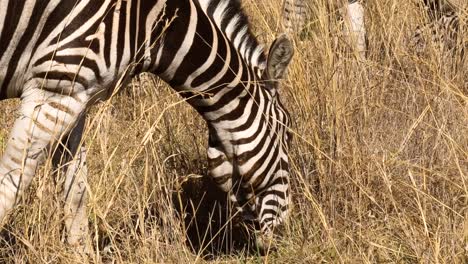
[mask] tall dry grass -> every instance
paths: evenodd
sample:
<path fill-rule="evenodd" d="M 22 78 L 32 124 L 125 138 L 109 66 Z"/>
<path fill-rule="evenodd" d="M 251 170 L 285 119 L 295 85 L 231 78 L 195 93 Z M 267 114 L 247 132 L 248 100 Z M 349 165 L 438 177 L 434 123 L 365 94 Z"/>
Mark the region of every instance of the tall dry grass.
<path fill-rule="evenodd" d="M 294 120 L 293 131 L 296 136 L 291 147 L 292 179 L 294 206 L 285 234 L 277 250 L 264 257 L 242 251 L 214 254 L 238 244 L 237 230 L 231 234 L 223 229 L 213 238 L 226 219 L 225 198 L 206 178 L 206 126 L 193 110 L 172 91 L 152 76 L 145 75 L 133 81 L 126 91 L 91 109 L 84 138 L 89 150 L 89 217 L 91 237 L 96 252 L 87 261 L 123 263 L 184 263 L 213 261 L 227 263 L 321 263 L 466 263 L 468 251 L 468 177 L 468 136 L 467 119 L 468 67 L 460 56 L 444 53 L 431 46 L 418 57 L 403 45 L 412 29 L 425 22 L 424 13 L 411 1 L 368 1 L 366 6 L 369 43 L 368 60 L 357 61 L 341 32 L 334 13 L 330 13 L 325 0 L 313 1 L 308 28 L 296 43 L 296 54 L 287 79 L 283 83 L 281 95 Z M 4 229 L 0 249 L 0 263 L 74 263 L 84 261 L 62 242 L 61 185 L 63 178 L 50 176 L 50 161 L 35 178 L 31 189 L 12 215 Z M 266 43 L 275 38 L 281 3 L 262 0 L 244 2 L 260 40 Z M 4 147 L 4 140 L 14 117 L 12 112 L 17 102 L 2 102 L 2 109 L 6 114 L 0 116 L 0 146 Z M 212 240 L 214 244 L 200 243 Z M 218 206 L 212 206 L 217 198 Z"/>

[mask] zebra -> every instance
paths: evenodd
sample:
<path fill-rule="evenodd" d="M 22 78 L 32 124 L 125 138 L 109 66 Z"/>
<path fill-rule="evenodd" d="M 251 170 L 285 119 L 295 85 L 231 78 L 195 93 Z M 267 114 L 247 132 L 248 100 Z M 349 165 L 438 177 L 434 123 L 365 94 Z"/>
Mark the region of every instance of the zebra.
<path fill-rule="evenodd" d="M 455 51 L 457 46 L 461 46 L 460 55 L 463 56 L 466 45 L 466 40 L 460 38 L 465 31 L 466 22 L 461 21 L 460 13 L 468 7 L 468 2 L 461 0 L 418 0 L 418 4 L 425 10 L 429 18 L 429 22 L 426 25 L 417 27 L 410 35 L 406 44 L 419 55 L 427 49 L 429 41 L 436 44 L 443 50 L 450 50 Z M 367 51 L 367 35 L 365 23 L 365 11 L 361 1 L 357 0 L 348 0 L 344 8 L 342 8 L 344 0 L 335 0 L 331 2 L 332 8 L 340 10 L 347 22 L 344 30 L 344 34 L 353 47 L 357 54 L 359 59 L 365 60 Z M 283 30 L 293 36 L 304 29 L 306 25 L 307 11 L 307 0 L 285 0 L 283 4 L 282 21 Z"/>
<path fill-rule="evenodd" d="M 463 33 L 466 29 L 466 22 L 463 22 L 459 15 L 462 10 L 458 6 L 448 1 L 436 0 L 425 0 L 421 4 L 428 16 L 430 21 L 425 25 L 417 27 L 409 39 L 409 47 L 418 54 L 423 53 L 428 48 L 428 44 L 433 42 L 440 51 L 450 51 L 455 52 L 459 46 L 461 47 L 460 52 L 461 57 L 463 57 L 464 49 L 466 44 L 463 38 Z"/>
<path fill-rule="evenodd" d="M 343 4 L 341 0 L 335 0 L 332 5 L 334 9 L 340 10 L 346 21 L 346 26 L 342 29 L 345 35 L 355 50 L 358 58 L 364 60 L 366 56 L 367 49 L 365 20 L 364 19 L 364 9 L 361 1 L 355 0 L 348 0 L 347 4 Z M 295 35 L 298 32 L 302 31 L 306 25 L 307 9 L 306 0 L 285 0 L 283 4 L 282 20 L 283 20 L 282 24 L 283 30 L 291 35 Z"/>
<path fill-rule="evenodd" d="M 451 12 L 441 15 L 439 18 L 423 26 L 418 26 L 413 33 L 410 38 L 410 47 L 414 49 L 418 53 L 423 53 L 428 47 L 429 39 L 425 36 L 429 36 L 430 42 L 440 46 L 441 50 L 453 50 L 457 47 L 458 43 L 458 37 L 460 29 L 460 20 L 458 14 L 455 12 Z"/>
<path fill-rule="evenodd" d="M 218 0 L 81 0 L 1 0 L 0 16 L 0 99 L 21 98 L 20 113 L 13 126 L 0 163 L 0 222 L 4 219 L 30 184 L 38 166 L 60 146 L 66 158 L 53 158 L 54 165 L 67 164 L 64 196 L 66 217 L 67 243 L 78 247 L 84 243 L 88 227 L 86 212 L 87 182 L 86 147 L 81 142 L 87 111 L 89 107 L 110 97 L 116 87 L 125 85 L 131 77 L 143 72 L 154 73 L 178 92 L 194 107 L 207 123 L 209 140 L 207 151 L 209 173 L 221 189 L 226 192 L 245 219 L 254 221 L 258 227 L 257 233 L 271 238 L 276 227 L 283 226 L 290 210 L 289 170 L 288 151 L 292 133 L 289 129 L 291 123 L 289 113 L 280 101 L 279 82 L 292 58 L 294 51 L 292 43 L 285 35 L 280 35 L 272 44 L 267 55 L 253 33 L 240 1 Z"/>
<path fill-rule="evenodd" d="M 282 23 L 283 31 L 291 34 L 302 31 L 305 26 L 306 22 L 307 12 L 307 6 L 305 0 L 286 0 L 283 2 L 282 19 Z"/>

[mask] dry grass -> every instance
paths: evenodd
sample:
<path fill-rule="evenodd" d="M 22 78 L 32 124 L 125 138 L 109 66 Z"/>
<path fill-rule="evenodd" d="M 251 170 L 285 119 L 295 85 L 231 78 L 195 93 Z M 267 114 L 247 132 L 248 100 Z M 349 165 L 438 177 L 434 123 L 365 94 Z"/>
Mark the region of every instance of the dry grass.
<path fill-rule="evenodd" d="M 468 67 L 464 61 L 445 55 L 430 47 L 423 56 L 416 57 L 402 45 L 414 26 L 424 23 L 424 16 L 411 1 L 369 1 L 367 19 L 369 38 L 368 60 L 359 63 L 347 49 L 338 27 L 325 8 L 326 0 L 313 1 L 312 16 L 304 41 L 297 43 L 297 53 L 281 91 L 282 99 L 292 114 L 296 136 L 291 150 L 292 176 L 295 205 L 287 231 L 277 251 L 265 257 L 241 253 L 212 255 L 212 260 L 225 263 L 316 263 L 323 262 L 340 263 L 466 263 L 468 251 L 468 177 L 468 134 L 467 121 Z M 216 232 L 216 228 L 207 229 L 208 219 L 218 226 L 225 211 L 215 214 L 214 219 L 209 219 L 210 203 L 206 200 L 199 204 L 205 187 L 209 198 L 217 198 L 222 202 L 224 198 L 209 182 L 198 176 L 206 173 L 205 166 L 206 126 L 194 111 L 169 89 L 150 76 L 146 75 L 133 81 L 127 91 L 92 109 L 88 119 L 85 140 L 89 150 L 90 184 L 89 218 L 95 250 L 92 262 L 113 261 L 120 263 L 186 263 L 210 261 L 202 255 L 215 251 L 234 238 L 221 232 L 224 238 L 204 250 L 194 244 L 195 250 L 190 247 L 197 232 L 203 241 L 205 231 Z M 5 229 L 0 251 L 0 262 L 33 263 L 73 263 L 81 260 L 60 241 L 63 232 L 60 209 L 60 188 L 62 179 L 54 179 L 42 171 L 35 179 L 30 192 L 12 215 Z M 280 4 L 262 0 L 244 2 L 261 40 L 267 43 L 274 38 Z M 179 204 L 184 205 L 186 215 L 190 216 L 192 211 L 187 200 L 188 195 L 194 197 L 192 204 L 199 209 L 199 221 L 181 220 L 176 212 Z M 12 115 L 0 115 L 0 146 L 4 147 L 4 139 L 12 120 Z M 11 114 L 15 102 L 2 102 L 1 110 Z M 101 247 L 111 240 L 114 253 L 105 253 Z M 187 227 L 192 240 L 187 239 Z M 48 163 L 43 171 L 51 170 Z"/>

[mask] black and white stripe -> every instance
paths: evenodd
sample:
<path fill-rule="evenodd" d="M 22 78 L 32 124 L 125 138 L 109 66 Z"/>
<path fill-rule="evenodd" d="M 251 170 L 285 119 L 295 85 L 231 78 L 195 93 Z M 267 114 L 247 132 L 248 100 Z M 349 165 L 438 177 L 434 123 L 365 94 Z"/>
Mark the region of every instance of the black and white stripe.
<path fill-rule="evenodd" d="M 238 1 L 218 0 L 81 0 L 0 0 L 0 99 L 21 97 L 21 115 L 15 122 L 5 152 L 0 161 L 0 220 L 4 217 L 30 182 L 38 166 L 46 157 L 45 152 L 60 141 L 64 142 L 75 158 L 68 167 L 66 175 L 79 180 L 66 180 L 66 206 L 71 215 L 66 222 L 70 243 L 79 243 L 88 229 L 83 205 L 86 201 L 86 172 L 85 149 L 79 145 L 87 108 L 97 101 L 107 99 L 115 87 L 124 84 L 127 79 L 141 72 L 153 72 L 182 94 L 207 122 L 209 127 L 209 139 L 208 158 L 211 175 L 246 215 L 253 215 L 264 233 L 269 233 L 285 219 L 289 209 L 289 174 L 287 150 L 289 138 L 289 115 L 278 99 L 277 80 L 281 78 L 292 56 L 292 45 L 286 37 L 280 37 L 271 47 L 268 59 L 250 30 L 248 21 Z"/>
<path fill-rule="evenodd" d="M 335 12 L 335 10 L 339 10 L 342 18 L 346 21 L 343 28 L 343 32 L 350 44 L 355 49 L 357 56 L 361 59 L 365 59 L 367 49 L 366 36 L 366 31 L 364 15 L 364 9 L 361 1 L 355 0 L 348 0 L 347 5 L 342 1 L 334 0 L 329 4 L 331 7 L 331 12 Z M 301 33 L 307 25 L 306 25 L 308 13 L 306 12 L 311 8 L 307 8 L 312 2 L 304 0 L 284 0 L 283 6 L 282 25 L 284 31 L 291 35 L 295 35 Z"/>
<path fill-rule="evenodd" d="M 307 13 L 307 7 L 306 0 L 285 0 L 283 3 L 282 22 L 283 30 L 291 34 L 298 33 L 303 30 L 306 23 Z"/>
<path fill-rule="evenodd" d="M 430 0 L 425 0 L 423 6 L 427 13 L 430 21 L 423 26 L 418 26 L 409 39 L 409 44 L 412 49 L 418 53 L 422 53 L 432 46 L 441 51 L 451 51 L 453 52 L 459 49 L 462 55 L 467 41 L 463 39 L 463 32 L 466 32 L 466 22 L 463 22 L 459 16 L 459 10 L 454 6 L 448 4 L 450 3 L 442 3 L 442 1 Z"/>

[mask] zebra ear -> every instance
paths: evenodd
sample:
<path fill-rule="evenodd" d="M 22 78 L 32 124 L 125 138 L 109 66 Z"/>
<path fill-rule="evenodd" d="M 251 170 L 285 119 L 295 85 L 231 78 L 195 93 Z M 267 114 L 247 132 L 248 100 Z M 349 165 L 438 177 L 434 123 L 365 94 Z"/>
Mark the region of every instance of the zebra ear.
<path fill-rule="evenodd" d="M 266 74 L 267 72 L 267 79 L 272 80 L 270 81 L 275 81 L 284 77 L 288 66 L 294 54 L 294 50 L 292 42 L 284 35 L 280 35 L 272 44 L 268 56 Z"/>

